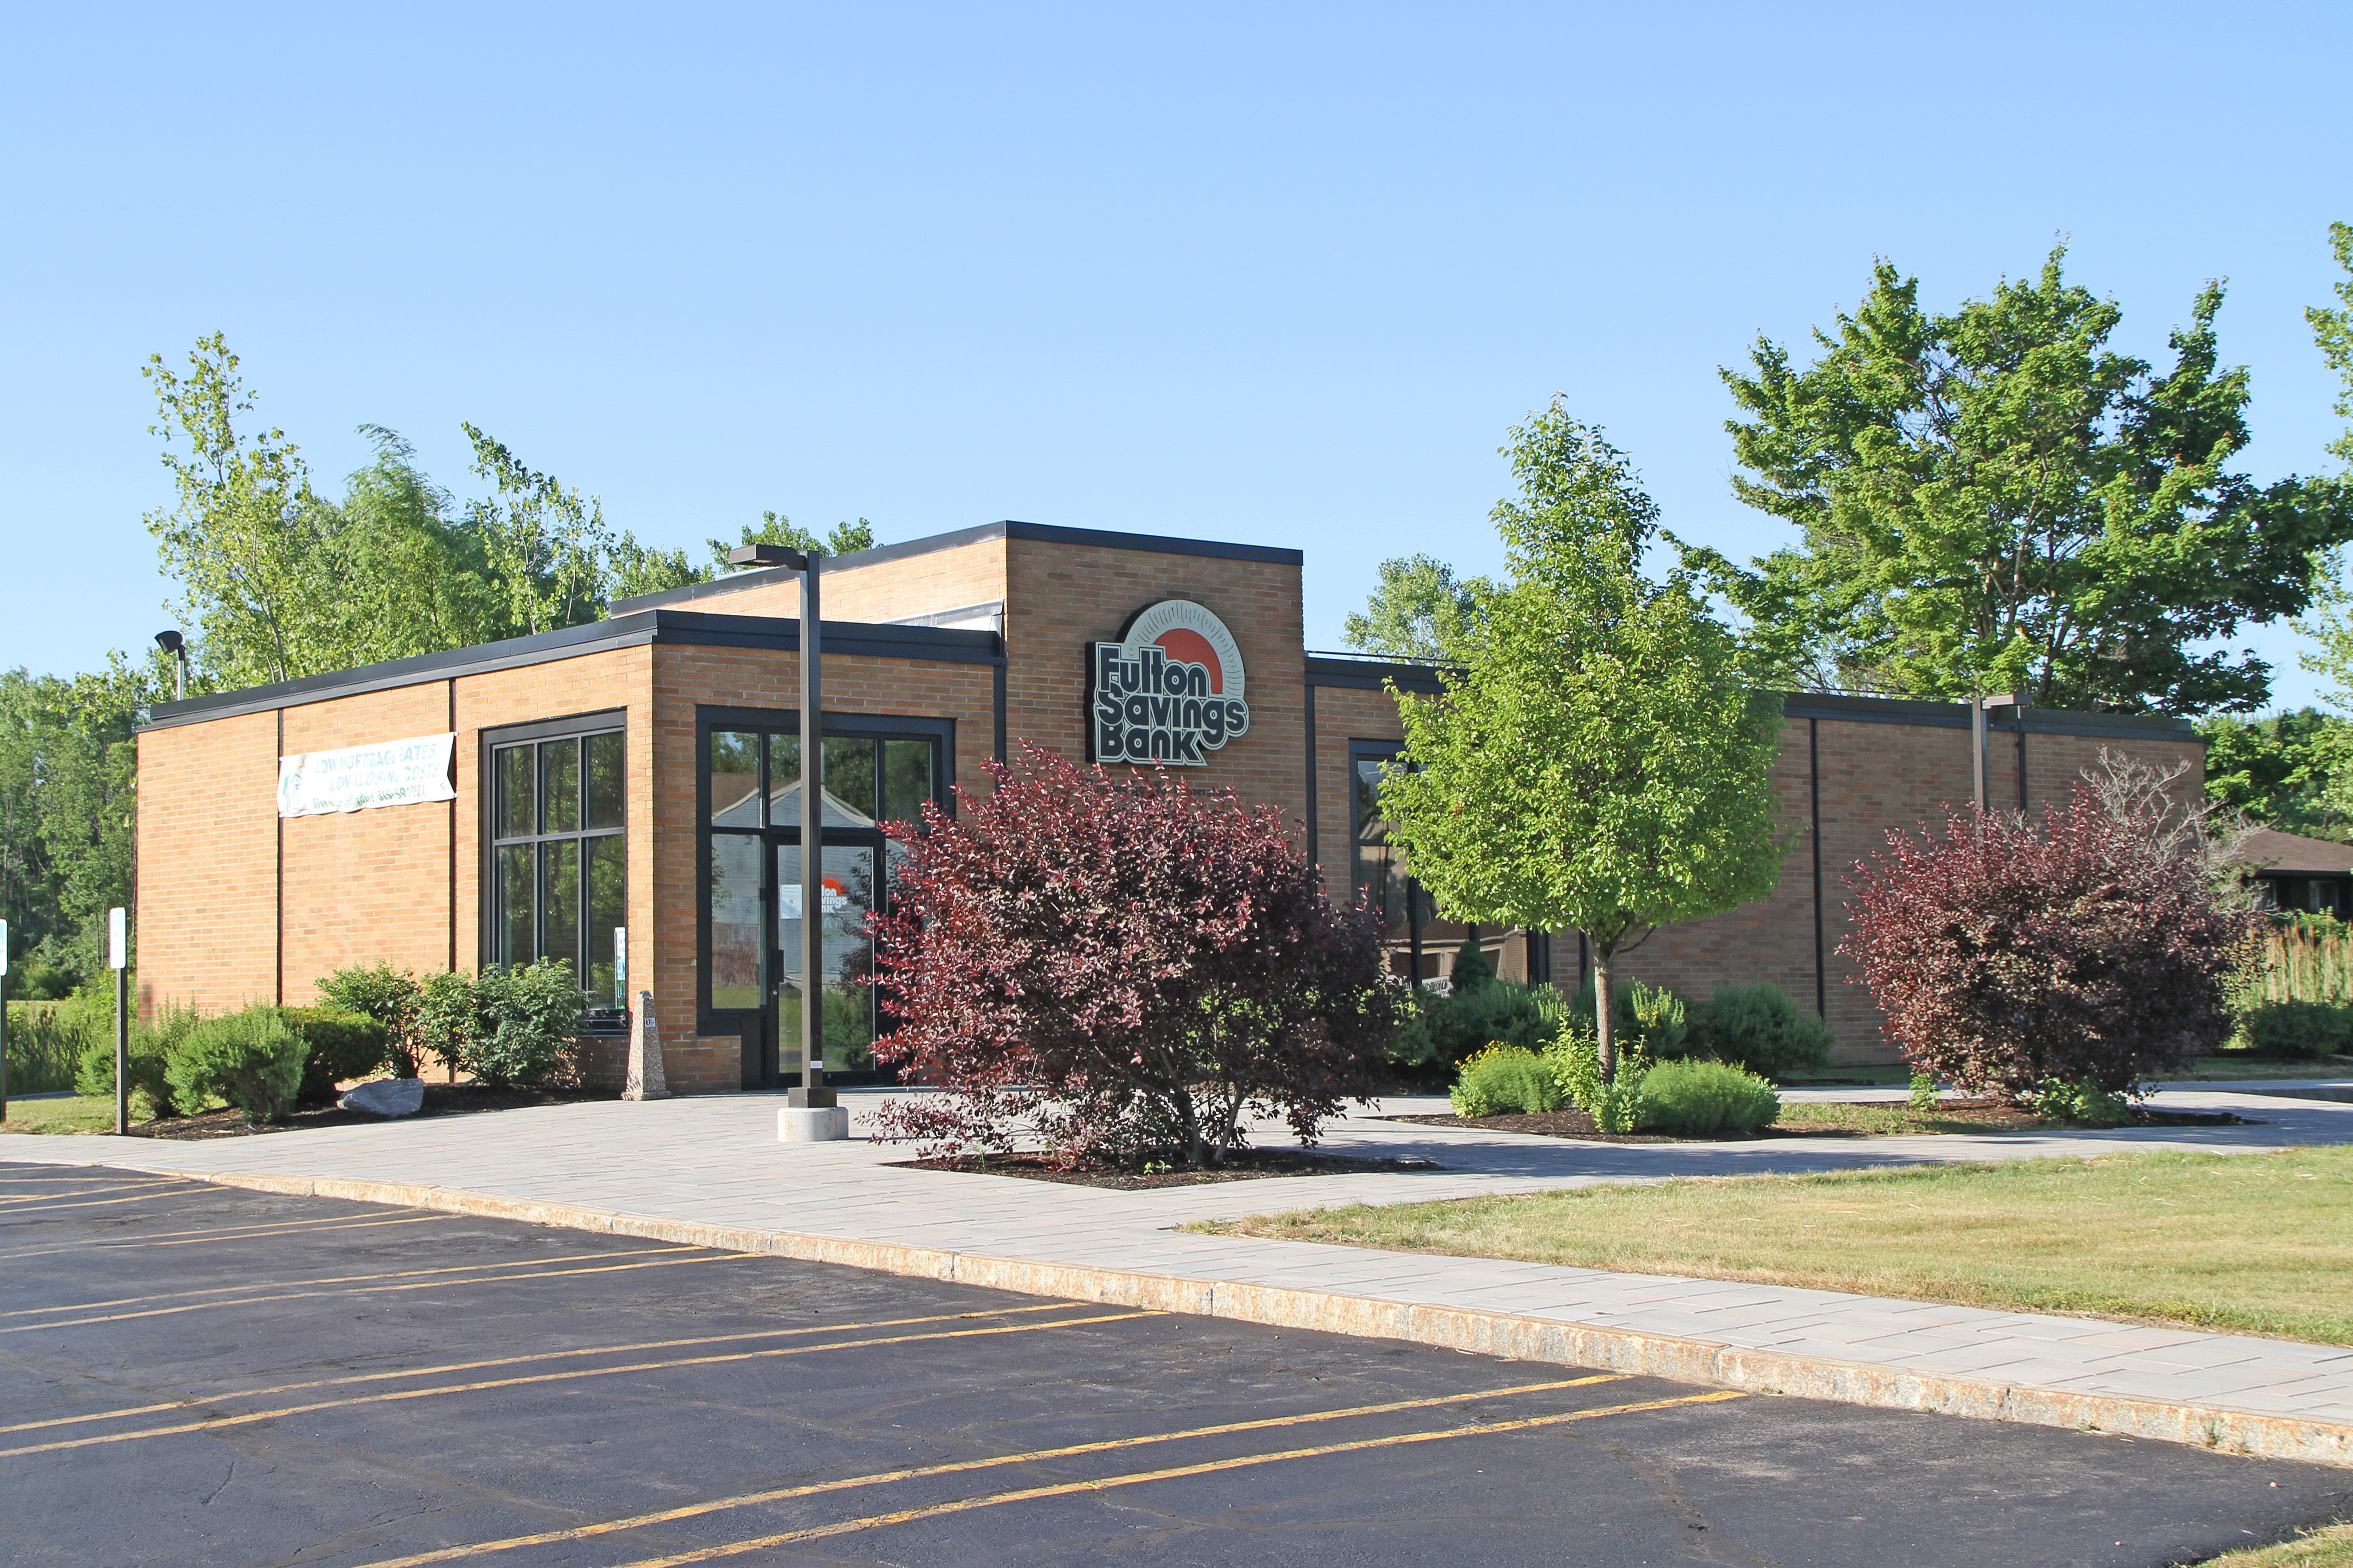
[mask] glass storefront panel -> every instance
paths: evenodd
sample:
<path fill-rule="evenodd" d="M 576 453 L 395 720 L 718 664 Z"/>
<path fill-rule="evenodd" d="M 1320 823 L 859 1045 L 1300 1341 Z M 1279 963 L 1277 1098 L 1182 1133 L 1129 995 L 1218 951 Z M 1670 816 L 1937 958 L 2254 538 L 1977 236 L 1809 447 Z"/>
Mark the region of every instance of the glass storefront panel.
<path fill-rule="evenodd" d="M 570 968 L 576 984 L 585 984 L 581 954 L 581 874 L 579 840 L 547 841 L 539 846 L 542 879 L 540 957 L 564 961 Z"/>
<path fill-rule="evenodd" d="M 497 752 L 494 763 L 497 797 L 495 812 L 496 837 L 502 838 L 529 837 L 535 831 L 534 803 L 533 748 L 527 746 L 515 746 Z"/>
<path fill-rule="evenodd" d="M 753 829 L 763 826 L 760 814 L 760 774 L 761 736 L 754 732 L 714 731 L 709 736 L 709 820 L 713 826 Z"/>
<path fill-rule="evenodd" d="M 500 918 L 497 943 L 497 961 L 502 963 L 529 963 L 536 957 L 535 876 L 534 846 L 527 844 L 501 847 L 496 854 Z"/>
<path fill-rule="evenodd" d="M 618 828 L 625 821 L 626 782 L 623 765 L 623 736 L 619 731 L 588 737 L 584 742 L 586 758 L 586 826 L 592 829 Z"/>
<path fill-rule="evenodd" d="M 542 833 L 575 833 L 580 828 L 580 743 L 577 737 L 543 742 L 541 746 L 540 767 L 542 789 Z"/>
<path fill-rule="evenodd" d="M 883 820 L 921 824 L 923 804 L 934 795 L 934 745 L 927 741 L 884 741 L 881 815 Z"/>
<path fill-rule="evenodd" d="M 763 840 L 750 835 L 713 834 L 710 855 L 709 950 L 712 1008 L 750 1011 L 761 1006 L 761 944 L 763 915 L 760 883 Z"/>
<path fill-rule="evenodd" d="M 627 1006 L 623 980 L 615 964 L 615 931 L 627 925 L 627 847 L 624 837 L 613 835 L 587 840 L 586 893 L 588 963 L 586 987 L 592 1006 Z"/>

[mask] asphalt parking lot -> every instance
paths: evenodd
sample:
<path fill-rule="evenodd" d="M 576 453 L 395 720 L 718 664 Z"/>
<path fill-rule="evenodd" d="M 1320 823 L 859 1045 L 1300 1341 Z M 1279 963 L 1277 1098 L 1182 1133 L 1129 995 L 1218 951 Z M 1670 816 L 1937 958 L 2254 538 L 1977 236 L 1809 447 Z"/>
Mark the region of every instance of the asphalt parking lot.
<path fill-rule="evenodd" d="M 519 1224 L 253 1194 L 113 1170 L 0 1164 L 0 1510 L 9 1562 L 28 1564 L 574 1568 L 735 1563 L 1261 1563 L 2173 1564 L 2353 1511 L 2353 1471 L 2230 1458 L 2162 1444 L 1724 1392 L 1375 1342 L 1071 1302 Z"/>

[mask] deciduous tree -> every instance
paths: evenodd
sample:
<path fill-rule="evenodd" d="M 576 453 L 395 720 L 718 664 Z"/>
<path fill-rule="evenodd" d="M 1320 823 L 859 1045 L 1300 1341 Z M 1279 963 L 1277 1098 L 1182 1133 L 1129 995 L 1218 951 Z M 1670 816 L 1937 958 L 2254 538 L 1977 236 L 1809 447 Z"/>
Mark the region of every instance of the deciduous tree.
<path fill-rule="evenodd" d="M 1510 453 L 1522 492 L 1493 510 L 1514 576 L 1507 585 L 1482 590 L 1435 699 L 1396 692 L 1408 745 L 1380 787 L 1383 812 L 1415 875 L 1451 916 L 1468 921 L 1584 931 L 1594 952 L 1602 1072 L 1615 1075 L 1612 987 L 1616 957 L 1661 925 L 1725 910 L 1770 891 L 1785 849 L 1771 777 L 1779 724 L 1778 702 L 1745 679 L 1733 634 L 1711 616 L 1685 571 L 1651 583 L 1640 571 L 1643 548 L 1656 531 L 1656 510 L 1618 450 L 1556 403 L 1514 431 Z"/>
<path fill-rule="evenodd" d="M 1760 338 L 1747 371 L 1722 373 L 1746 419 L 1732 421 L 1739 499 L 1802 530 L 1800 542 L 1738 569 L 1716 552 L 1686 548 L 1685 558 L 1749 619 L 1755 643 L 1790 679 L 1947 697 L 2017 689 L 2037 706 L 2180 713 L 2259 709 L 2267 699 L 2269 666 L 2252 653 L 2210 648 L 2211 640 L 2305 611 L 2315 589 L 2314 554 L 2353 537 L 2353 505 L 2337 484 L 2290 478 L 2262 486 L 2230 466 L 2247 443 L 2248 372 L 2220 366 L 2214 320 L 2223 296 L 2219 282 L 2200 290 L 2164 370 L 2109 346 L 2122 310 L 2063 277 L 2063 247 L 2032 279 L 2001 282 L 1988 298 L 1939 315 L 1920 306 L 1916 281 L 1881 261 L 1862 305 L 1817 337 L 1818 362 L 1799 370 L 1781 345 Z"/>
<path fill-rule="evenodd" d="M 1459 583 L 1451 567 L 1426 553 L 1382 562 L 1378 568 L 1378 582 L 1365 612 L 1346 616 L 1342 634 L 1348 647 L 1397 658 L 1440 659 L 1459 638 L 1475 612 L 1476 594 L 1489 585 L 1483 578 Z"/>

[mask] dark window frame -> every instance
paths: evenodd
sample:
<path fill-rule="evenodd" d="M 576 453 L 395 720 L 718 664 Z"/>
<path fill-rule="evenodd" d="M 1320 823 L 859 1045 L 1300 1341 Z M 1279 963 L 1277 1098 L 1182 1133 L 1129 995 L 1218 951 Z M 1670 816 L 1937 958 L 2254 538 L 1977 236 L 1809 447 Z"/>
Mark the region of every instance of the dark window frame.
<path fill-rule="evenodd" d="M 1361 897 L 1366 886 L 1362 854 L 1365 826 L 1359 786 L 1361 763 L 1370 761 L 1392 763 L 1405 752 L 1405 742 L 1351 739 L 1348 742 L 1349 854 L 1351 898 Z M 1413 983 L 1419 985 L 1424 965 L 1424 895 L 1418 881 L 1409 871 L 1405 877 L 1409 961 Z"/>
<path fill-rule="evenodd" d="M 747 1035 L 761 1026 L 768 984 L 766 942 L 763 941 L 759 985 L 764 1004 L 748 1009 L 718 1009 L 712 1006 L 711 896 L 712 843 L 714 832 L 763 842 L 763 926 L 771 919 L 765 910 L 774 846 L 800 843 L 799 824 L 714 829 L 711 823 L 710 737 L 714 731 L 755 731 L 798 736 L 799 710 L 696 706 L 694 820 L 695 831 L 696 1031 L 703 1036 Z M 828 737 L 930 742 L 934 746 L 934 800 L 952 817 L 955 808 L 955 719 L 923 716 L 857 714 L 824 712 L 823 733 Z M 883 841 L 879 829 L 835 827 L 827 831 L 827 843 L 878 846 Z M 765 752 L 758 797 L 770 799 Z"/>
<path fill-rule="evenodd" d="M 623 707 L 480 730 L 477 733 L 480 884 L 477 958 L 478 969 L 497 963 L 501 933 L 499 849 L 522 844 L 569 841 L 586 845 L 590 839 L 620 837 L 626 862 L 630 825 L 627 783 L 628 764 L 628 710 Z M 541 832 L 502 838 L 499 832 L 497 757 L 501 750 L 553 740 L 607 734 L 620 735 L 622 784 L 621 823 L 616 827 L 591 828 L 585 826 L 569 832 Z M 626 1033 L 626 1009 L 593 1008 L 589 1035 L 616 1036 Z M 533 761 L 534 824 L 541 782 Z M 543 878 L 534 855 L 534 900 Z M 584 889 L 581 919 L 587 919 L 587 902 Z M 582 862 L 584 879 L 588 857 L 584 848 Z"/>

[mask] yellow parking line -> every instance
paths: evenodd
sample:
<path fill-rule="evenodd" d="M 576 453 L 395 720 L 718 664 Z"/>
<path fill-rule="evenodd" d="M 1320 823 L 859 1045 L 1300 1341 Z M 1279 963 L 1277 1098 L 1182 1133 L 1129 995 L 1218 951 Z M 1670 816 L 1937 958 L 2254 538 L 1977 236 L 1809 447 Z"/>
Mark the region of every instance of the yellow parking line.
<path fill-rule="evenodd" d="M 429 1564 L 538 1545 L 578 1541 L 722 1511 L 862 1487 L 1121 1450 L 1145 1446 L 1412 1410 L 1582 1386 L 1620 1380 L 1629 1374 L 1603 1373 L 1565 1380 L 1252 1420 L 881 1472 L 722 1498 L 586 1525 L 436 1550 L 369 1564 L 365 1568 L 424 1568 Z"/>
<path fill-rule="evenodd" d="M 387 1294 L 470 1284 L 503 1285 L 546 1279 L 765 1257 L 765 1253 L 714 1253 L 602 1267 L 549 1270 L 487 1279 L 424 1281 L 363 1291 L 295 1291 L 38 1323 L 16 1324 L 0 1329 L 1 1335 L 92 1325 L 225 1308 L 334 1295 Z"/>
<path fill-rule="evenodd" d="M 1725 1391 L 1601 1408 L 1372 1438 L 1021 1489 L 923 1506 L 749 1539 L 683 1552 L 629 1561 L 617 1568 L 675 1568 L 803 1541 L 834 1537 L 951 1513 L 1233 1470 L 1261 1465 L 1470 1436 L 1497 1435 L 1669 1407 L 1721 1402 L 1746 1397 L 1740 1391 Z"/>
<path fill-rule="evenodd" d="M 33 1207 L 8 1209 L 0 1209 L 0 1222 L 21 1215 L 42 1214 L 97 1206 L 105 1206 L 135 1202 L 148 1202 L 158 1196 L 170 1194 L 153 1192 L 147 1192 L 126 1197 L 104 1198 L 73 1202 L 44 1203 Z"/>
<path fill-rule="evenodd" d="M 583 1261 L 676 1252 L 680 1248 L 675 1244 L 612 1253 L 522 1259 L 425 1269 L 282 1281 L 285 1286 L 313 1286 L 417 1278 L 466 1272 L 537 1267 L 554 1263 Z M 56 1306 L 0 1311 L 0 1318 L 14 1318 L 64 1311 L 90 1310 L 192 1297 L 213 1296 L 252 1288 L 250 1280 L 235 1285 Z"/>
<path fill-rule="evenodd" d="M 0 1249 L 0 1263 L 58 1254 L 123 1250 L 149 1247 L 173 1247 L 209 1244 L 216 1241 L 265 1239 L 291 1235 L 314 1234 L 321 1231 L 372 1227 L 471 1217 L 449 1214 L 423 1213 L 403 1217 L 374 1219 L 334 1216 L 314 1220 L 256 1222 L 235 1226 L 162 1233 L 154 1237 L 123 1241 L 94 1240 L 58 1246 Z"/>
<path fill-rule="evenodd" d="M 11 1205 L 45 1203 L 62 1198 L 84 1196 L 148 1188 L 190 1184 L 180 1178 L 159 1178 L 142 1182 L 116 1183 L 99 1187 L 89 1187 L 72 1191 L 18 1194 L 0 1194 L 0 1204 Z"/>
<path fill-rule="evenodd" d="M 1139 1310 L 1089 1318 L 933 1333 L 880 1337 L 606 1367 L 582 1369 L 414 1390 L 402 1390 L 206 1419 L 180 1425 L 0 1449 L 1 1458 L 221 1429 L 324 1410 L 402 1402 L 434 1396 L 575 1381 L 581 1379 L 817 1353 L 820 1352 L 1027 1332 L 1163 1315 Z"/>
<path fill-rule="evenodd" d="M 544 1352 L 429 1366 L 347 1375 L 259 1388 L 230 1391 L 206 1396 L 0 1426 L 0 1435 L 204 1407 L 229 1400 L 268 1397 L 318 1388 L 439 1375 L 596 1355 L 613 1355 L 828 1332 L 847 1332 L 983 1318 L 1081 1310 L 1079 1302 L 1057 1302 L 1036 1306 L 931 1315 L 844 1324 L 817 1324 L 795 1329 L 741 1332 Z"/>

